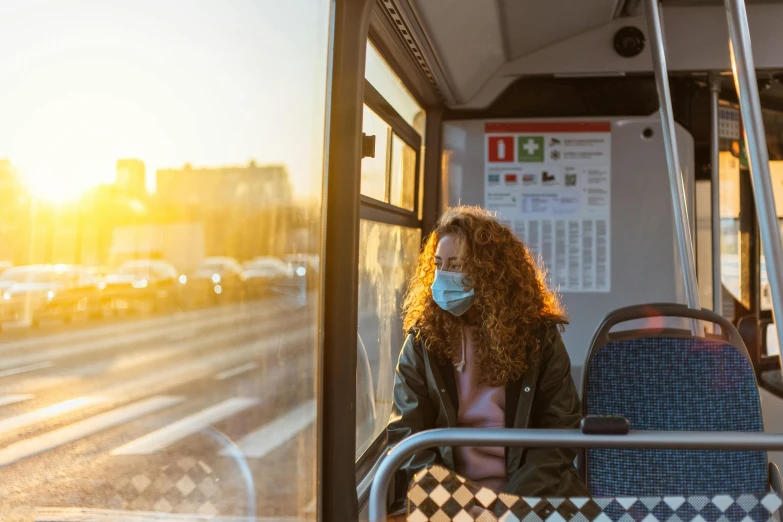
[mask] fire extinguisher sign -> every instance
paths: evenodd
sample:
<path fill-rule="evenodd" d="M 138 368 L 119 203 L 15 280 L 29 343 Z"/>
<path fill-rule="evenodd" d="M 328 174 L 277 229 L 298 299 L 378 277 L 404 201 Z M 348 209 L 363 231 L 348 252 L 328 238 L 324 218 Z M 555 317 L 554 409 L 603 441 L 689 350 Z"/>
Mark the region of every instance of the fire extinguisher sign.
<path fill-rule="evenodd" d="M 514 161 L 514 136 L 488 136 L 488 162 L 493 163 L 508 163 Z"/>

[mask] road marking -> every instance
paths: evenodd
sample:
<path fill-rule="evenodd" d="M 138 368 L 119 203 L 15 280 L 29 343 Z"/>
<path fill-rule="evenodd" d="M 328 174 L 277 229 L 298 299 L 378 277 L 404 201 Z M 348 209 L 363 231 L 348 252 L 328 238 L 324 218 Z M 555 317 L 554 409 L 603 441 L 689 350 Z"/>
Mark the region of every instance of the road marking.
<path fill-rule="evenodd" d="M 262 458 L 287 442 L 314 422 L 316 415 L 316 402 L 312 400 L 299 406 L 259 429 L 249 434 L 238 443 L 238 447 L 244 456 L 250 458 Z M 227 449 L 220 453 L 226 455 Z"/>
<path fill-rule="evenodd" d="M 11 369 L 0 371 L 0 377 L 4 377 L 17 374 L 24 373 L 40 369 L 48 368 L 54 366 L 54 363 L 50 361 L 46 361 L 44 362 L 38 363 Z"/>
<path fill-rule="evenodd" d="M 0 421 L 0 434 L 6 433 L 10 431 L 22 428 L 84 408 L 107 401 L 107 397 L 94 397 L 89 396 L 72 399 L 22 414 L 4 419 Z"/>
<path fill-rule="evenodd" d="M 223 371 L 219 373 L 215 376 L 215 380 L 224 380 L 241 374 L 252 370 L 258 368 L 258 364 L 255 362 L 249 362 L 234 368 Z"/>
<path fill-rule="evenodd" d="M 232 318 L 269 309 L 278 306 L 274 300 L 260 301 L 247 305 L 243 308 L 239 305 L 231 305 L 219 308 L 210 308 L 171 314 L 157 317 L 125 321 L 118 323 L 53 334 L 37 336 L 13 341 L 5 341 L 0 344 L 0 351 L 6 351 L 43 345 L 55 344 L 59 346 L 70 344 L 77 341 L 85 341 L 93 338 L 109 336 L 115 341 L 130 332 L 136 333 L 145 330 L 161 328 L 165 329 L 177 324 L 201 324 L 200 321 L 213 319 L 217 316 Z"/>
<path fill-rule="evenodd" d="M 4 369 L 41 362 L 52 358 L 61 359 L 98 351 L 112 352 L 135 347 L 142 343 L 160 339 L 164 341 L 166 336 L 179 332 L 192 332 L 199 329 L 214 328 L 248 322 L 269 327 L 269 322 L 261 320 L 270 319 L 272 323 L 280 319 L 281 313 L 276 310 L 259 309 L 257 314 L 242 314 L 239 318 L 235 315 L 231 316 L 218 315 L 184 323 L 157 329 L 136 331 L 119 336 L 115 335 L 108 338 L 103 337 L 86 341 L 76 345 L 65 342 L 66 348 L 62 345 L 14 357 L 0 358 L 0 369 Z M 0 343 L 0 351 L 4 350 L 4 345 Z"/>
<path fill-rule="evenodd" d="M 163 370 L 153 373 L 145 373 L 136 379 L 128 381 L 121 381 L 116 385 L 103 389 L 102 393 L 106 395 L 120 397 L 127 399 L 136 398 L 160 392 L 200 379 L 208 378 L 213 375 L 215 370 L 224 367 L 228 368 L 245 362 L 249 359 L 257 358 L 274 348 L 272 340 L 256 339 L 250 342 L 239 344 L 234 348 L 200 358 L 190 360 L 182 364 L 167 366 Z M 307 342 L 306 348 L 312 351 L 312 345 L 308 344 L 314 337 L 316 330 L 312 327 L 311 330 L 296 330 L 286 336 L 287 345 L 292 349 L 302 348 L 302 344 Z"/>
<path fill-rule="evenodd" d="M 180 403 L 184 401 L 184 397 L 172 396 L 157 396 L 122 407 L 84 420 L 50 432 L 14 443 L 0 450 L 0 467 L 8 465 L 18 461 L 53 449 L 144 416 Z"/>
<path fill-rule="evenodd" d="M 67 390 L 72 385 L 76 383 L 81 379 L 75 376 L 59 376 L 52 375 L 38 377 L 32 376 L 10 384 L 4 384 L 0 385 L 0 393 L 7 394 L 24 394 L 33 393 L 46 388 L 58 388 Z"/>
<path fill-rule="evenodd" d="M 2 406 L 14 404 L 20 402 L 31 399 L 35 397 L 35 395 L 29 394 L 16 394 L 14 395 L 4 395 L 0 396 L 0 407 Z"/>
<path fill-rule="evenodd" d="M 150 455 L 162 450 L 174 443 L 179 441 L 204 429 L 211 425 L 234 415 L 257 404 L 260 400 L 248 398 L 232 398 L 177 421 L 120 447 L 111 452 L 112 455 Z"/>

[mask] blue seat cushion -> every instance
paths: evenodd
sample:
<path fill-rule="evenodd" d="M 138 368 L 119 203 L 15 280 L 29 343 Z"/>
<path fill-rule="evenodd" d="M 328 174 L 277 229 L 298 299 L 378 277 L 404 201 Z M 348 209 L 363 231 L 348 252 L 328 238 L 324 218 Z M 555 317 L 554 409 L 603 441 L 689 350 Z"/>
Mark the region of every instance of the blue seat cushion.
<path fill-rule="evenodd" d="M 759 396 L 752 368 L 746 357 L 734 347 L 726 343 L 692 339 L 657 337 L 614 341 L 601 348 L 588 363 L 584 401 L 585 414 L 626 416 L 633 430 L 762 432 L 763 426 Z M 587 451 L 587 482 L 592 495 L 734 494 L 767 491 L 767 459 L 764 451 L 625 450 L 593 449 Z"/>

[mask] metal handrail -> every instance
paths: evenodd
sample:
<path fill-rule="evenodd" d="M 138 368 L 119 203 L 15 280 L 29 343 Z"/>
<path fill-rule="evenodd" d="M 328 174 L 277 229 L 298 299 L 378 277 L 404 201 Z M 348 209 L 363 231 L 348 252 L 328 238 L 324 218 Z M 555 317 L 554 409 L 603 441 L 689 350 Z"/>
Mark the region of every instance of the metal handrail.
<path fill-rule="evenodd" d="M 449 428 L 423 431 L 410 436 L 388 451 L 378 467 L 369 497 L 369 522 L 385 522 L 388 488 L 396 472 L 404 462 L 418 451 L 437 446 L 527 447 L 544 448 L 593 448 L 640 449 L 726 450 L 731 451 L 763 450 L 783 451 L 783 434 L 751 432 L 687 432 L 665 431 L 633 431 L 627 435 L 586 435 L 577 430 L 495 429 L 481 428 Z"/>
<path fill-rule="evenodd" d="M 678 149 L 671 99 L 658 0 L 645 0 L 648 31 L 651 42 L 650 46 L 660 107 L 660 112 L 674 214 L 680 261 L 682 266 L 686 298 L 688 306 L 693 309 L 701 309 L 692 238 Z M 704 325 L 697 321 L 692 321 L 692 330 L 693 336 L 704 337 Z"/>
<path fill-rule="evenodd" d="M 738 94 L 744 126 L 747 157 L 750 170 L 760 233 L 762 238 L 772 300 L 774 317 L 779 339 L 783 339 L 783 301 L 783 254 L 769 166 L 769 159 L 763 122 L 745 4 L 744 0 L 725 0 L 729 30 L 729 45 L 736 90 Z"/>

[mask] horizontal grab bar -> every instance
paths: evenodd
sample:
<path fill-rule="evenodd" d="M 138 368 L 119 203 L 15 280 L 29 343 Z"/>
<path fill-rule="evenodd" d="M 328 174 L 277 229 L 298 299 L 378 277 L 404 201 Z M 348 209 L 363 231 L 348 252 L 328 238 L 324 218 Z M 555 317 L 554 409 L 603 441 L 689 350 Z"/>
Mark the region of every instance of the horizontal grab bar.
<path fill-rule="evenodd" d="M 437 446 L 495 446 L 576 448 L 649 449 L 723 450 L 736 451 L 759 450 L 783 450 L 783 434 L 751 432 L 716 432 L 632 431 L 626 435 L 587 435 L 578 430 L 495 429 L 479 428 L 449 428 L 423 431 L 410 436 L 388 451 L 378 467 L 369 497 L 369 522 L 385 522 L 388 487 L 398 468 L 410 457 L 418 451 Z"/>

